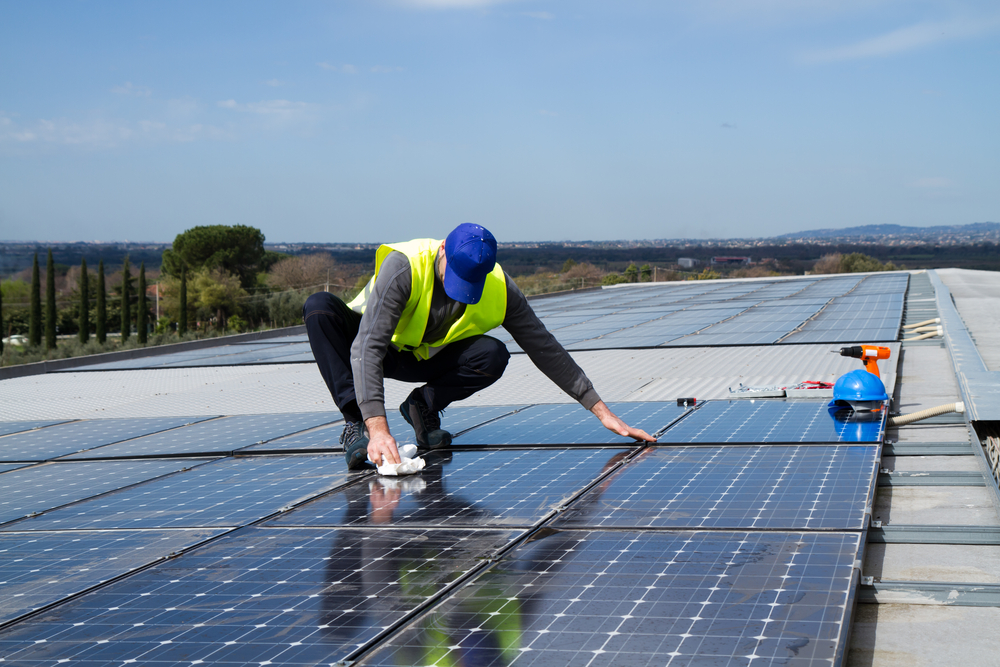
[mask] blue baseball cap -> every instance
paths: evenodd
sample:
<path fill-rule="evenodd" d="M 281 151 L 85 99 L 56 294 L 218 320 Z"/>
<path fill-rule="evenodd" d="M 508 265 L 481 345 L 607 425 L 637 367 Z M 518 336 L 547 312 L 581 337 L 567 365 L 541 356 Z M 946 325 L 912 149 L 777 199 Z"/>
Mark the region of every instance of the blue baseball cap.
<path fill-rule="evenodd" d="M 445 240 L 446 267 L 443 286 L 447 295 L 454 300 L 471 305 L 478 303 L 481 299 L 487 277 L 495 267 L 497 244 L 495 237 L 482 226 L 470 223 L 463 223 L 454 229 Z"/>

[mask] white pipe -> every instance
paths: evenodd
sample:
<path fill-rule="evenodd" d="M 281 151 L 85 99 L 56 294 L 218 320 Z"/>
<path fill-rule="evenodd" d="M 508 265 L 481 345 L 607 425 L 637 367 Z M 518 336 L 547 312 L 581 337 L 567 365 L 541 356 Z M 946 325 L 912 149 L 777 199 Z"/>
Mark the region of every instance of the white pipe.
<path fill-rule="evenodd" d="M 900 426 L 908 424 L 935 416 L 952 412 L 965 413 L 964 402 L 956 402 L 927 409 L 906 415 L 900 415 L 888 418 L 888 427 Z"/>
<path fill-rule="evenodd" d="M 934 324 L 938 324 L 942 321 L 939 317 L 931 319 L 921 322 L 903 326 L 902 329 L 912 329 L 928 325 Z"/>

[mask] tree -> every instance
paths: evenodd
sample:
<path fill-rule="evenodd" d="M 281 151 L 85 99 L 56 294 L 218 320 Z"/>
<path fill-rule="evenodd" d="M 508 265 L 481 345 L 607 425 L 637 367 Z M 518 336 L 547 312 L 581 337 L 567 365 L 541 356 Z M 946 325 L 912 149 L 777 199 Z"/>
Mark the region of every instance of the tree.
<path fill-rule="evenodd" d="M 240 284 L 246 290 L 254 285 L 257 272 L 267 258 L 263 246 L 265 238 L 261 231 L 253 227 L 241 225 L 227 226 L 223 225 L 196 226 L 176 236 L 171 249 L 164 251 L 162 267 L 163 272 L 178 278 L 185 267 L 195 270 L 204 268 L 221 270 L 238 276 Z"/>
<path fill-rule="evenodd" d="M 103 259 L 100 259 L 99 264 L 97 283 L 97 305 L 95 335 L 97 343 L 103 345 L 106 341 L 106 322 L 107 318 L 106 295 L 105 276 Z"/>
<path fill-rule="evenodd" d="M 648 282 L 652 281 L 652 277 L 653 271 L 651 266 L 647 263 L 639 267 L 640 282 Z"/>
<path fill-rule="evenodd" d="M 87 343 L 89 339 L 89 281 L 87 265 L 84 257 L 81 261 L 81 272 L 78 285 L 80 294 L 79 313 L 79 326 L 78 339 L 81 344 Z"/>
<path fill-rule="evenodd" d="M 815 274 L 833 274 L 841 272 L 841 264 L 842 256 L 840 253 L 824 254 L 814 265 L 812 271 Z"/>
<path fill-rule="evenodd" d="M 697 276 L 697 280 L 713 280 L 721 278 L 721 273 L 715 271 L 707 267 Z"/>
<path fill-rule="evenodd" d="M 626 282 L 633 283 L 638 282 L 639 274 L 639 270 L 635 263 L 630 263 L 622 274 L 626 281 Z"/>
<path fill-rule="evenodd" d="M 141 262 L 138 283 L 138 305 L 136 321 L 137 335 L 137 339 L 139 343 L 145 345 L 147 341 L 147 321 L 148 307 L 146 289 L 146 282 L 144 262 Z"/>
<path fill-rule="evenodd" d="M 30 296 L 29 334 L 28 336 L 30 345 L 40 346 L 42 342 L 42 313 L 40 291 L 40 284 L 39 267 L 37 253 L 35 253 L 33 261 L 32 272 L 32 278 Z"/>
<path fill-rule="evenodd" d="M 217 328 L 221 331 L 225 330 L 228 316 L 239 311 L 239 299 L 245 297 L 246 293 L 240 285 L 238 277 L 223 270 L 203 268 L 195 273 L 193 286 L 197 294 L 196 306 L 203 319 L 215 318 Z"/>
<path fill-rule="evenodd" d="M 572 258 L 568 258 L 564 263 L 561 270 L 561 273 L 566 273 L 572 269 L 573 267 L 577 265 L 577 261 Z"/>
<path fill-rule="evenodd" d="M 332 282 L 331 291 L 340 293 L 346 285 L 348 278 L 344 270 L 337 266 L 332 257 L 327 253 L 317 253 L 308 255 L 285 257 L 273 265 L 267 275 L 267 283 L 271 286 L 280 290 L 303 288 L 313 288 L 317 285 L 325 285 Z"/>
<path fill-rule="evenodd" d="M 3 325 L 3 313 L 2 296 L 3 292 L 2 287 L 2 280 L 0 280 L 0 356 L 3 352 L 4 346 L 2 339 L 5 335 L 5 331 Z"/>
<path fill-rule="evenodd" d="M 55 268 L 51 248 L 49 248 L 47 253 L 46 278 L 45 324 L 45 343 L 46 351 L 53 350 L 56 346 L 56 308 L 55 285 Z"/>
<path fill-rule="evenodd" d="M 122 283 L 120 289 L 121 317 L 121 341 L 124 343 L 130 337 L 131 329 L 131 317 L 130 300 L 131 276 L 128 256 L 126 255 L 123 261 L 122 274 Z"/>
<path fill-rule="evenodd" d="M 188 327 L 188 311 L 187 284 L 187 275 L 186 266 L 182 264 L 181 270 L 179 294 L 179 306 L 178 329 L 178 334 L 183 335 L 187 333 Z"/>

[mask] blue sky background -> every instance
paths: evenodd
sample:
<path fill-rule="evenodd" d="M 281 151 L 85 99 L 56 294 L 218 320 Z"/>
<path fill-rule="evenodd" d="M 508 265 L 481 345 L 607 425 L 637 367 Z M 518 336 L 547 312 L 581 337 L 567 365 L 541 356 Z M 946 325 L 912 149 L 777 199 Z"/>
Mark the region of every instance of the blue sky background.
<path fill-rule="evenodd" d="M 994 1 L 812 0 L 387 0 L 308 2 L 38 2 L 6 0 L 0 7 L 0 239 L 170 241 L 178 232 L 199 224 L 249 224 L 263 229 L 269 241 L 369 242 L 444 235 L 458 222 L 473 221 L 489 227 L 501 241 L 745 237 L 768 236 L 807 229 L 885 223 L 923 226 L 1000 220 L 1000 6 Z"/>

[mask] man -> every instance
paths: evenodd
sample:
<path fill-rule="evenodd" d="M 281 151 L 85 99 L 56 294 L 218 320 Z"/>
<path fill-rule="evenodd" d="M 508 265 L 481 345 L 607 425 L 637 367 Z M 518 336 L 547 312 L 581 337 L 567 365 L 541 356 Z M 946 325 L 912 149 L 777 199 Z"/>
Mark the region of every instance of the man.
<path fill-rule="evenodd" d="M 436 449 L 450 446 L 451 434 L 441 428 L 439 413 L 449 405 L 489 386 L 500 378 L 510 357 L 502 342 L 484 334 L 502 324 L 533 362 L 549 378 L 592 413 L 609 429 L 624 437 L 654 441 L 645 431 L 628 426 L 609 410 L 581 369 L 539 320 L 511 278 L 496 263 L 496 239 L 482 226 L 466 223 L 453 230 L 444 241 L 425 239 L 380 246 L 376 253 L 375 274 L 363 291 L 349 304 L 326 292 L 314 294 L 304 304 L 303 315 L 315 360 L 335 402 L 347 422 L 341 437 L 349 470 L 363 469 L 367 461 L 400 463 L 399 453 L 385 416 L 383 378 L 388 377 L 407 382 L 424 382 L 399 406 L 404 419 L 413 427 L 419 449 Z"/>

